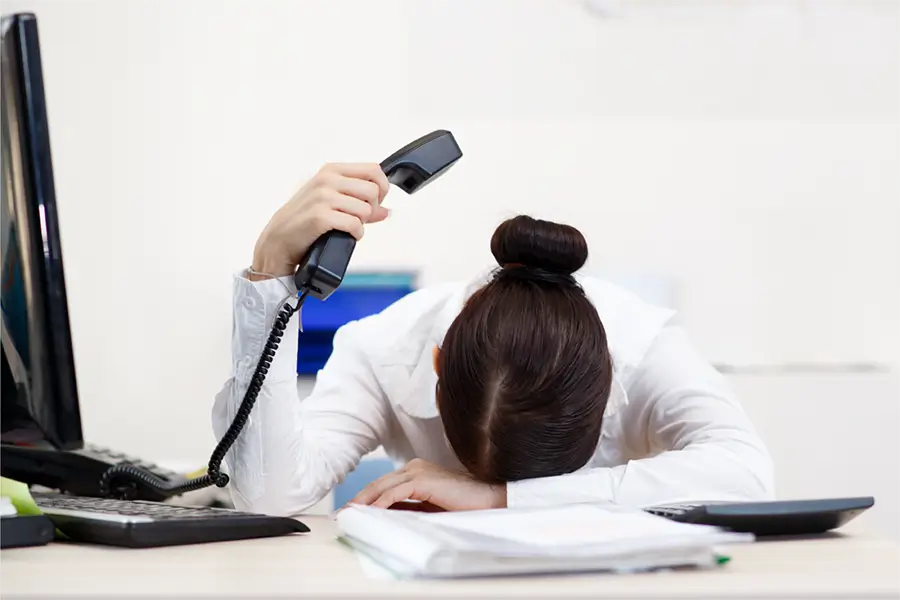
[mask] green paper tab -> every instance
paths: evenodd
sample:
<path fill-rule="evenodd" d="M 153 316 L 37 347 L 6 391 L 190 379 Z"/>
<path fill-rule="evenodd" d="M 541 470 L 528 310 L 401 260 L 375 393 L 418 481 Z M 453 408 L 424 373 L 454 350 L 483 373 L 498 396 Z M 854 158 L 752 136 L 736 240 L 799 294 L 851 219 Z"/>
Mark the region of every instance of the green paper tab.
<path fill-rule="evenodd" d="M 26 484 L 3 477 L 0 480 L 0 496 L 8 497 L 19 515 L 42 515 L 41 511 L 34 501 Z"/>
<path fill-rule="evenodd" d="M 0 476 L 0 496 L 8 497 L 19 515 L 42 515 L 42 512 L 33 499 L 27 485 L 23 483 Z M 67 540 L 70 539 L 56 527 L 55 532 L 56 539 Z"/>

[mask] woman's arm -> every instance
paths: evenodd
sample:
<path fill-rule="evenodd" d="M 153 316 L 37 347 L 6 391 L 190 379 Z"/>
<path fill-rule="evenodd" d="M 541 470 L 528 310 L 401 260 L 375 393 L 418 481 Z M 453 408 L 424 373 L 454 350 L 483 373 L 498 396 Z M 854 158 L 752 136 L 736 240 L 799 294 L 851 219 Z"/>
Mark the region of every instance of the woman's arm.
<path fill-rule="evenodd" d="M 355 332 L 364 326 L 360 323 L 349 324 L 336 333 L 332 356 L 319 374 L 312 396 L 301 402 L 298 395 L 296 368 L 300 314 L 289 322 L 247 424 L 226 457 L 234 502 L 238 508 L 274 514 L 297 514 L 321 499 L 365 454 L 377 447 L 385 429 L 385 400 L 376 383 L 362 346 L 364 340 Z M 234 280 L 233 374 L 216 398 L 213 411 L 213 424 L 216 437 L 220 440 L 236 414 L 256 367 L 276 315 L 286 301 L 297 302 L 292 276 L 314 241 L 328 230 L 342 230 L 360 240 L 365 225 L 386 219 L 387 211 L 381 205 L 390 185 L 378 164 L 327 164 L 275 213 L 256 242 L 252 269 Z"/>
<path fill-rule="evenodd" d="M 422 501 L 446 510 L 460 510 L 553 505 L 586 502 L 607 502 L 640 507 L 666 503 L 723 500 L 764 500 L 773 498 L 773 470 L 769 454 L 722 376 L 695 352 L 682 328 L 670 325 L 660 334 L 633 377 L 629 392 L 629 402 L 615 433 L 627 446 L 650 446 L 658 455 L 613 467 L 587 467 L 573 474 L 507 483 L 506 488 L 477 482 L 467 474 L 451 472 L 419 460 L 370 484 L 354 498 L 354 502 L 386 507 L 407 499 Z"/>
<path fill-rule="evenodd" d="M 357 464 L 361 457 L 378 447 L 386 430 L 386 401 L 373 376 L 368 359 L 361 348 L 362 340 L 358 332 L 367 326 L 362 321 L 343 326 L 335 336 L 333 353 L 319 374 L 312 395 L 302 400 L 298 397 L 296 368 L 300 314 L 290 321 L 247 424 L 225 460 L 232 479 L 230 486 L 235 506 L 240 509 L 279 515 L 296 515 L 316 503 Z M 238 275 L 234 283 L 233 373 L 216 398 L 213 411 L 213 427 L 217 439 L 221 439 L 238 408 L 252 376 L 273 320 L 284 300 L 295 301 L 283 286 L 287 279 L 252 282 Z"/>
<path fill-rule="evenodd" d="M 570 475 L 517 482 L 507 485 L 508 506 L 528 506 L 587 501 L 609 501 L 619 504 L 643 506 L 665 503 L 713 500 L 765 500 L 774 497 L 774 476 L 771 457 L 722 375 L 698 354 L 681 327 L 670 325 L 659 336 L 634 375 L 628 392 L 629 406 L 624 410 L 621 435 L 626 439 L 641 436 L 660 454 L 615 467 L 586 469 Z"/>

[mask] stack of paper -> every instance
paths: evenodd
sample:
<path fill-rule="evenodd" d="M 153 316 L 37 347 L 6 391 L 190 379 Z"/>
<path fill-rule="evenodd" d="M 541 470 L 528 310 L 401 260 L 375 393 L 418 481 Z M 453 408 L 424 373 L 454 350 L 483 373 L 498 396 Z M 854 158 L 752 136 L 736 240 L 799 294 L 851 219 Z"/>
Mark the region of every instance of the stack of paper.
<path fill-rule="evenodd" d="M 752 541 L 753 535 L 732 533 L 714 527 L 677 523 L 636 510 L 604 505 L 581 504 L 537 509 L 512 509 L 443 513 L 423 513 L 382 509 L 354 505 L 340 511 L 336 518 L 343 540 L 401 577 L 456 577 L 512 574 L 602 571 L 639 571 L 682 566 L 703 567 L 716 565 L 722 557 L 715 547 L 723 544 Z"/>

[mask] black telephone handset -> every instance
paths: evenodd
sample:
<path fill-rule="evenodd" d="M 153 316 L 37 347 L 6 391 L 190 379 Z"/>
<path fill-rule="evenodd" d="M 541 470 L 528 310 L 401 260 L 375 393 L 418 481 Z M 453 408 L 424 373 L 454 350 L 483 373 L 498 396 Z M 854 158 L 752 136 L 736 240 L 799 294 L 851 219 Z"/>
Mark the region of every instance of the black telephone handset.
<path fill-rule="evenodd" d="M 463 155 L 453 136 L 449 131 L 437 130 L 405 146 L 383 161 L 380 166 L 390 182 L 409 194 L 413 194 L 446 171 Z M 349 234 L 339 231 L 332 231 L 323 235 L 314 243 L 294 278 L 298 290 L 308 289 L 311 296 L 324 300 L 341 284 L 357 241 Z"/>
<path fill-rule="evenodd" d="M 253 376 L 234 419 L 211 455 L 205 475 L 177 483 L 172 483 L 147 469 L 133 464 L 119 464 L 108 469 L 100 479 L 101 495 L 129 499 L 135 497 L 139 486 L 147 488 L 157 496 L 168 497 L 211 486 L 225 487 L 229 481 L 229 476 L 221 471 L 221 463 L 236 440 L 247 421 L 290 318 L 300 307 L 308 295 L 325 301 L 342 282 L 356 243 L 355 239 L 345 232 L 332 231 L 323 235 L 314 243 L 294 277 L 300 297 L 294 306 L 287 302 L 276 317 Z M 383 161 L 380 165 L 390 182 L 410 194 L 414 193 L 441 175 L 463 156 L 452 134 L 445 130 L 437 130 L 408 144 Z"/>

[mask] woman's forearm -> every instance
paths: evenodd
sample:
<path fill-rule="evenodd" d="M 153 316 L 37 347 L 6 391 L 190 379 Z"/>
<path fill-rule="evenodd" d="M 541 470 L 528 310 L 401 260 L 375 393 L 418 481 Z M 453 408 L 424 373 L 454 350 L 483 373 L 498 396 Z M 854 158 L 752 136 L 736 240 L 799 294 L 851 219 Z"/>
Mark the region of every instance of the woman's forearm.
<path fill-rule="evenodd" d="M 297 515 L 320 500 L 358 464 L 359 459 L 379 446 L 387 428 L 386 399 L 375 378 L 363 347 L 368 337 L 363 323 L 355 322 L 342 327 L 335 335 L 332 355 L 318 375 L 314 390 L 308 398 L 299 398 L 296 368 L 300 315 L 295 315 L 289 322 L 247 423 L 226 459 L 234 505 L 243 510 L 282 515 Z M 295 289 L 284 289 L 290 281 L 276 279 L 252 282 L 240 275 L 235 281 L 232 353 L 232 375 L 217 396 L 213 411 L 213 427 L 217 439 L 221 439 L 234 418 L 248 388 L 273 321 L 285 300 L 294 302 Z"/>

